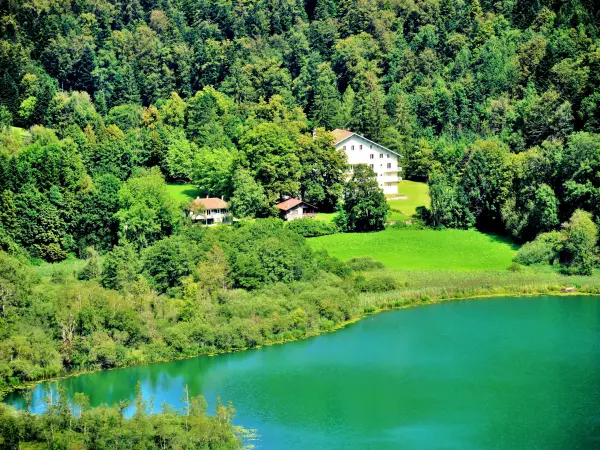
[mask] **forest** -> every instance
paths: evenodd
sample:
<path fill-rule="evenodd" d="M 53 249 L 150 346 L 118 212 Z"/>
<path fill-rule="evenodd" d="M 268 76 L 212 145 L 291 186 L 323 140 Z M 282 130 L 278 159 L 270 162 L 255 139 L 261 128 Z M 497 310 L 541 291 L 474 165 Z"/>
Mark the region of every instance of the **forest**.
<path fill-rule="evenodd" d="M 367 284 L 363 275 L 379 265 L 364 257 L 346 263 L 310 249 L 303 237 L 330 233 L 332 225 L 282 224 L 272 204 L 284 196 L 297 196 L 326 212 L 337 211 L 354 230 L 382 229 L 388 209 L 381 207 L 381 218 L 371 224 L 343 214 L 341 199 L 368 188 L 369 176 L 345 183 L 346 157 L 335 151 L 329 129 L 349 128 L 403 155 L 404 177 L 429 182 L 432 205 L 417 212 L 422 221 L 433 228 L 474 228 L 509 236 L 523 246 L 516 259 L 521 265 L 561 263 L 569 274 L 590 274 L 597 265 L 597 226 L 600 216 L 600 6 L 593 0 L 231 0 L 9 0 L 0 2 L 0 386 L 5 390 L 61 375 L 251 347 L 334 329 L 361 312 L 357 295 L 396 289 L 396 280 L 383 274 L 372 275 Z M 207 229 L 192 225 L 185 216 L 187 205 L 172 201 L 166 182 L 185 182 L 197 186 L 199 195 L 228 199 L 240 225 Z M 20 419 L 42 433 L 45 421 L 64 420 L 50 416 Z M 47 263 L 82 262 L 45 273 Z M 117 416 L 114 410 L 103 410 L 107 423 Z M 81 427 L 95 412 L 76 419 Z"/>
<path fill-rule="evenodd" d="M 57 262 L 73 252 L 82 257 L 88 246 L 104 253 L 125 238 L 139 249 L 178 231 L 180 220 L 174 206 L 156 191 L 161 179 L 194 182 L 202 195 L 225 197 L 238 217 L 267 217 L 274 214 L 272 203 L 283 195 L 298 196 L 326 211 L 334 210 L 343 193 L 345 160 L 329 146 L 331 137 L 322 132 L 311 140 L 311 129 L 350 128 L 404 155 L 404 171 L 409 178 L 430 180 L 433 200 L 430 222 L 435 226 L 477 228 L 510 233 L 518 243 L 532 240 L 540 233 L 556 230 L 580 207 L 598 218 L 596 207 L 600 109 L 600 50 L 598 36 L 600 9 L 593 1 L 389 1 L 351 0 L 220 2 L 164 0 L 146 1 L 28 0 L 3 2 L 0 8 L 0 109 L 0 240 L 3 249 L 24 248 L 31 257 Z"/>

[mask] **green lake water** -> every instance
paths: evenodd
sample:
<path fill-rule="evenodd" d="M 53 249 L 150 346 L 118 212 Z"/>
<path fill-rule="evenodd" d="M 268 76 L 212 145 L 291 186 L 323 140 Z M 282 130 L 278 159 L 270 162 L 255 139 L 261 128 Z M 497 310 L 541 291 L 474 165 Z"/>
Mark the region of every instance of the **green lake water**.
<path fill-rule="evenodd" d="M 235 422 L 258 431 L 257 449 L 600 449 L 600 299 L 593 297 L 541 297 L 533 298 L 501 298 L 451 302 L 373 315 L 340 331 L 305 340 L 243 352 L 98 373 L 62 380 L 69 394 L 85 392 L 93 405 L 133 398 L 136 384 L 139 379 L 145 399 L 152 397 L 157 410 L 163 401 L 179 407 L 186 383 L 192 395 L 203 394 L 213 408 L 218 394 L 225 401 L 233 401 L 238 413 Z M 34 390 L 32 410 L 43 410 L 43 385 Z M 22 406 L 22 397 L 15 393 L 5 401 Z"/>

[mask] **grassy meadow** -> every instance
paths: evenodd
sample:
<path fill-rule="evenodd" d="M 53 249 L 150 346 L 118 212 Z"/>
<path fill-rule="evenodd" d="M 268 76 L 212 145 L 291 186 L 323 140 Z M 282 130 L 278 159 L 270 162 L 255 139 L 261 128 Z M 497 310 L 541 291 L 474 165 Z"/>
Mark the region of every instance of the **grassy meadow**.
<path fill-rule="evenodd" d="M 167 189 L 173 200 L 178 203 L 189 202 L 195 199 L 199 194 L 197 187 L 195 185 L 182 183 L 167 183 Z"/>
<path fill-rule="evenodd" d="M 387 219 L 390 222 L 396 222 L 409 220 L 415 213 L 418 206 L 429 206 L 430 202 L 428 191 L 428 186 L 426 183 L 404 180 L 399 183 L 399 194 L 387 194 L 386 197 L 391 209 Z M 331 223 L 336 213 L 317 213 L 315 219 Z"/>
<path fill-rule="evenodd" d="M 429 206 L 430 202 L 428 191 L 428 187 L 427 183 L 404 180 L 399 183 L 398 193 L 397 195 L 393 194 L 387 195 L 389 205 L 393 212 L 401 213 L 406 216 L 411 216 L 415 214 L 417 206 Z"/>
<path fill-rule="evenodd" d="M 361 256 L 369 256 L 381 262 L 389 269 L 410 270 L 504 270 L 510 265 L 517 249 L 514 245 L 496 236 L 484 234 L 474 230 L 417 230 L 389 228 L 383 231 L 374 233 L 342 233 L 309 239 L 309 245 L 316 250 L 326 249 L 330 255 L 346 260 Z"/>

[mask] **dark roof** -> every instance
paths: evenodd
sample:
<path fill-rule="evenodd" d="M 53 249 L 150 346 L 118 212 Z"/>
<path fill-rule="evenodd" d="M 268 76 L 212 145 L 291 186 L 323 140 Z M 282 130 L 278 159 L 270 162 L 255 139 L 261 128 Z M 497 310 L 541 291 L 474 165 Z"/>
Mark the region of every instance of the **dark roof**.
<path fill-rule="evenodd" d="M 278 208 L 283 211 L 288 211 L 301 204 L 304 204 L 311 207 L 315 209 L 317 209 L 317 208 L 301 200 L 293 198 L 289 198 L 289 199 L 280 202 L 275 205 Z"/>

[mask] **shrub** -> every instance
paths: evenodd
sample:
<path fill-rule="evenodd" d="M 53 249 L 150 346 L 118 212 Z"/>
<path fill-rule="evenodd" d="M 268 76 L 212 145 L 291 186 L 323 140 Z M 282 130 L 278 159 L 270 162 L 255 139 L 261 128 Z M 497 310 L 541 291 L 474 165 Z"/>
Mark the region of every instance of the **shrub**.
<path fill-rule="evenodd" d="M 305 237 L 315 237 L 333 234 L 337 232 L 337 227 L 333 224 L 309 218 L 303 218 L 287 222 L 285 226 L 290 230 Z"/>
<path fill-rule="evenodd" d="M 560 252 L 563 246 L 564 238 L 562 233 L 554 231 L 555 232 L 543 233 L 537 236 L 535 240 L 524 244 L 518 252 L 514 260 L 518 263 L 523 265 L 544 264 L 553 264 L 558 261 Z"/>
<path fill-rule="evenodd" d="M 522 266 L 518 263 L 516 262 L 512 262 L 507 269 L 508 271 L 513 272 L 518 272 L 522 270 Z"/>
<path fill-rule="evenodd" d="M 346 263 L 334 257 L 329 256 L 326 250 L 322 250 L 314 253 L 314 258 L 318 269 L 331 273 L 343 278 L 350 276 L 353 269 Z"/>
<path fill-rule="evenodd" d="M 415 218 L 408 221 L 398 221 L 393 224 L 386 227 L 386 228 L 399 229 L 422 230 L 427 229 L 427 227 L 423 221 Z"/>
<path fill-rule="evenodd" d="M 365 293 L 377 293 L 386 292 L 394 290 L 398 288 L 396 281 L 391 277 L 385 275 L 367 278 L 362 275 L 356 276 L 355 285 L 356 289 L 360 292 Z"/>
<path fill-rule="evenodd" d="M 384 268 L 384 265 L 380 262 L 368 256 L 363 257 L 357 257 L 350 259 L 347 263 L 351 270 L 358 272 L 375 270 Z"/>
<path fill-rule="evenodd" d="M 83 280 L 90 280 L 95 279 L 99 277 L 101 273 L 101 262 L 100 257 L 97 251 L 93 247 L 88 247 L 85 251 L 86 258 L 87 262 L 83 269 L 78 273 L 78 279 Z"/>

